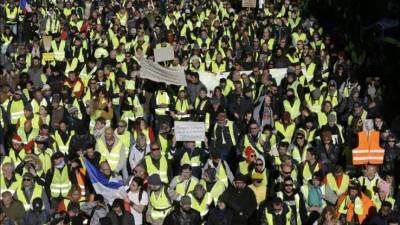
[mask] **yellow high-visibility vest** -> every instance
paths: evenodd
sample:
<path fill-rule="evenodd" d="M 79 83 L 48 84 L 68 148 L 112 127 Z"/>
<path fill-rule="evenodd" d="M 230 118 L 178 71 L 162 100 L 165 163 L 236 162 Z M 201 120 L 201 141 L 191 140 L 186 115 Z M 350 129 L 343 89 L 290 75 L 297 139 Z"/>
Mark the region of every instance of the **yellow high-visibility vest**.
<path fill-rule="evenodd" d="M 21 99 L 17 101 L 13 100 L 11 103 L 10 112 L 11 120 L 11 124 L 15 125 L 18 121 L 18 119 L 24 115 L 24 103 L 22 99 Z"/>
<path fill-rule="evenodd" d="M 283 102 L 284 110 L 290 113 L 292 119 L 293 119 L 297 118 L 300 114 L 300 109 L 301 101 L 297 98 L 296 98 L 292 106 L 288 100 L 284 100 Z"/>
<path fill-rule="evenodd" d="M 327 180 L 327 184 L 337 195 L 341 195 L 346 192 L 349 184 L 349 176 L 345 174 L 343 174 L 343 179 L 342 177 L 341 185 L 338 187 L 336 180 L 332 173 L 328 173 L 326 178 Z"/>
<path fill-rule="evenodd" d="M 180 181 L 180 180 L 179 176 L 176 177 L 177 181 L 177 184 L 175 188 L 175 191 L 182 196 L 184 196 L 193 191 L 198 182 L 197 180 L 190 178 L 188 179 L 190 180 Z"/>
<path fill-rule="evenodd" d="M 9 191 L 13 196 L 14 194 L 20 186 L 20 185 L 22 182 L 22 177 L 20 175 L 16 174 L 14 174 L 15 178 L 15 181 L 11 183 L 7 188 L 5 178 L 2 172 L 0 175 L 0 194 L 4 193 L 5 191 Z"/>
<path fill-rule="evenodd" d="M 165 104 L 169 105 L 170 103 L 170 99 L 166 91 L 162 92 L 157 91 L 156 96 L 156 106 L 157 106 L 161 104 Z M 155 111 L 156 114 L 159 115 L 166 115 L 166 111 L 167 113 L 169 110 L 169 108 L 156 108 Z"/>
<path fill-rule="evenodd" d="M 68 151 L 70 143 L 71 138 L 74 136 L 75 132 L 73 131 L 72 130 L 66 142 L 64 143 L 58 131 L 59 130 L 56 130 L 54 136 L 55 141 L 57 144 L 59 151 L 60 151 L 65 154 L 68 154 Z"/>
<path fill-rule="evenodd" d="M 114 171 L 118 166 L 118 164 L 120 160 L 120 153 L 123 146 L 122 142 L 120 141 L 119 140 L 116 144 L 115 142 L 110 152 L 107 148 L 106 145 L 102 139 L 101 138 L 97 140 L 97 143 L 99 152 L 104 159 L 106 159 L 109 164 L 111 170 Z"/>
<path fill-rule="evenodd" d="M 147 171 L 150 177 L 153 174 L 159 174 L 160 176 L 161 181 L 167 184 L 168 183 L 169 183 L 167 172 L 168 172 L 168 165 L 165 156 L 161 156 L 158 169 L 153 163 L 150 155 L 146 155 L 148 156 L 145 156 L 145 160 Z"/>
<path fill-rule="evenodd" d="M 289 124 L 285 129 L 284 125 L 279 121 L 276 121 L 275 124 L 275 129 L 283 135 L 284 137 L 283 141 L 286 141 L 290 143 L 295 130 L 295 124 L 293 123 Z"/>
<path fill-rule="evenodd" d="M 72 185 L 72 184 L 69 178 L 67 165 L 66 167 L 65 165 L 61 170 L 56 168 L 55 167 L 54 172 L 50 186 L 51 196 L 51 197 L 55 198 L 62 197 L 66 197 Z"/>
<path fill-rule="evenodd" d="M 150 194 L 149 201 L 150 205 L 149 209 L 150 213 L 150 217 L 154 220 L 157 220 L 165 218 L 171 210 L 172 209 L 172 205 L 171 201 L 167 195 L 168 194 L 164 186 L 158 191 L 157 195 L 153 190 Z"/>
<path fill-rule="evenodd" d="M 203 217 L 207 214 L 209 210 L 209 206 L 212 202 L 212 198 L 210 194 L 207 192 L 206 192 L 203 198 L 200 202 L 191 194 L 189 194 L 189 196 L 191 199 L 191 208 L 199 212 L 201 217 Z"/>
<path fill-rule="evenodd" d="M 32 201 L 36 198 L 41 198 L 43 190 L 41 186 L 37 184 L 34 184 L 34 187 L 32 195 L 30 200 L 27 200 L 24 193 L 22 189 L 22 187 L 18 187 L 17 191 L 16 192 L 16 196 L 19 201 L 21 201 L 25 209 L 25 211 L 32 209 Z"/>
<path fill-rule="evenodd" d="M 53 51 L 54 59 L 57 61 L 63 61 L 65 58 L 65 46 L 66 44 L 64 40 L 61 40 L 58 46 L 55 40 L 54 39 L 51 43 L 51 46 Z"/>

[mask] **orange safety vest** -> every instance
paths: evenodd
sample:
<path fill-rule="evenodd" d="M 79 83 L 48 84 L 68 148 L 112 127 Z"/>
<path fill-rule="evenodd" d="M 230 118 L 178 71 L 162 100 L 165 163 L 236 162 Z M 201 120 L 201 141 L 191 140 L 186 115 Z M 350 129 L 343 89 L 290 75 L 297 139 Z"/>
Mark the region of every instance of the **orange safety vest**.
<path fill-rule="evenodd" d="M 370 211 L 371 207 L 375 207 L 374 203 L 372 201 L 368 196 L 363 193 L 361 193 L 361 200 L 363 207 L 363 211 L 362 215 L 359 215 L 358 218 L 359 223 L 362 224 L 365 219 L 371 214 Z M 347 203 L 347 208 L 346 221 L 349 222 L 350 222 L 353 217 L 354 213 L 354 204 L 352 203 Z M 347 192 L 342 195 L 339 198 L 337 202 L 337 208 L 341 207 L 340 206 L 346 198 L 346 197 L 348 193 Z M 337 212 L 337 216 L 340 216 L 340 214 L 341 213 Z"/>
<path fill-rule="evenodd" d="M 383 162 L 385 150 L 380 147 L 379 145 L 380 133 L 377 131 L 363 131 L 358 133 L 358 136 L 359 144 L 357 148 L 353 149 L 352 153 L 353 161 L 353 165 L 374 164 L 383 164 Z"/>

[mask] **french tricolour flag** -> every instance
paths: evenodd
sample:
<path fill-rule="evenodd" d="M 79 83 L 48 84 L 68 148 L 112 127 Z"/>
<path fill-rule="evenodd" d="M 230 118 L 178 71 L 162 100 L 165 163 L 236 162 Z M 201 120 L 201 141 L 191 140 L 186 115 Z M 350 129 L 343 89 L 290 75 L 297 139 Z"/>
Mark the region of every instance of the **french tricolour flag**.
<path fill-rule="evenodd" d="M 95 167 L 86 159 L 84 159 L 84 162 L 89 176 L 96 193 L 103 195 L 104 198 L 106 202 L 107 203 L 111 205 L 113 201 L 117 198 L 123 199 L 126 197 L 126 193 L 123 180 L 119 179 L 111 178 L 112 179 L 107 179 L 102 172 L 101 172 Z"/>

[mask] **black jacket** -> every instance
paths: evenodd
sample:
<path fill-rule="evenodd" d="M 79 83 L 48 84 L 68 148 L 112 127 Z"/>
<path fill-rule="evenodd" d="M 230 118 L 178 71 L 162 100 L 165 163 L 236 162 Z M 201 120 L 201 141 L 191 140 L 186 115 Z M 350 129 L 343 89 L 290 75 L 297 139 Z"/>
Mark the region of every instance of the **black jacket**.
<path fill-rule="evenodd" d="M 210 211 L 208 217 L 207 225 L 231 225 L 232 223 L 233 215 L 231 210 L 229 209 L 221 210 L 217 207 Z"/>
<path fill-rule="evenodd" d="M 134 225 L 134 217 L 128 212 L 124 212 L 124 213 L 120 219 L 119 219 L 117 215 L 114 211 L 110 211 L 107 216 L 107 217 L 111 219 L 112 222 L 113 223 L 109 225 Z"/>
<path fill-rule="evenodd" d="M 232 210 L 233 214 L 233 218 L 232 225 L 247 225 L 250 217 L 256 209 L 257 205 L 256 198 L 253 192 L 250 188 L 246 187 L 242 190 L 239 190 L 232 186 L 229 186 L 227 190 L 223 193 L 222 198 L 226 203 L 227 207 Z"/>
<path fill-rule="evenodd" d="M 200 225 L 201 223 L 201 219 L 200 214 L 196 210 L 190 209 L 190 211 L 186 212 L 182 212 L 180 208 L 178 208 L 174 210 L 169 214 L 168 214 L 163 223 L 163 225 Z"/>

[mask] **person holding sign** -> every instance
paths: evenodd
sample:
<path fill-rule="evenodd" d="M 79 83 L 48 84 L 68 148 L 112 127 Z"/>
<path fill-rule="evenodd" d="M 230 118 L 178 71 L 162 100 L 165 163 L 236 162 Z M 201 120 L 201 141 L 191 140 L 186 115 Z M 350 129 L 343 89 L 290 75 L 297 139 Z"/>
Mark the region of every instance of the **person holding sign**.
<path fill-rule="evenodd" d="M 174 160 L 174 165 L 175 169 L 179 171 L 179 168 L 185 164 L 189 164 L 192 168 L 193 177 L 194 176 L 199 179 L 201 178 L 201 170 L 208 156 L 208 151 L 207 149 L 197 148 L 195 142 L 196 141 L 185 141 L 182 147 L 180 148 L 176 148 L 172 147 L 170 153 Z"/>

